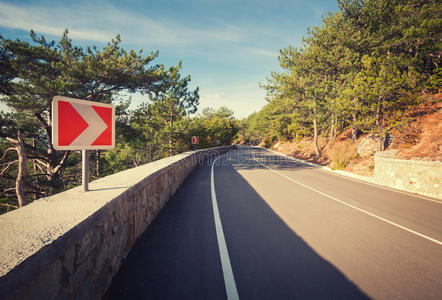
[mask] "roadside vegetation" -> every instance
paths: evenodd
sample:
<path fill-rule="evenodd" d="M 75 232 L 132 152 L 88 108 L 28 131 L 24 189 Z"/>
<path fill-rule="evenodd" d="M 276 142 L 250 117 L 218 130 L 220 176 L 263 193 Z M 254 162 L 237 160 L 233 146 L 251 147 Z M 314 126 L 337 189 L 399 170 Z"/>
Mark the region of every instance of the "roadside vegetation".
<path fill-rule="evenodd" d="M 206 109 L 200 114 L 196 114 L 199 102 L 199 89 L 190 90 L 189 85 L 191 77 L 181 75 L 181 62 L 168 68 L 156 62 L 159 51 L 145 55 L 142 51 L 126 50 L 121 48 L 119 35 L 100 50 L 96 45 L 85 48 L 74 46 L 66 30 L 59 41 L 47 41 L 44 37 L 31 32 L 31 42 L 6 39 L 0 36 L 0 101 L 8 106 L 8 111 L 0 113 L 0 213 L 25 205 L 36 199 L 47 196 L 78 185 L 81 180 L 81 154 L 77 151 L 54 151 L 51 140 L 51 101 L 54 96 L 59 95 L 116 105 L 116 148 L 108 151 L 91 151 L 90 160 L 91 180 L 185 151 L 191 150 L 191 136 L 199 136 L 199 148 L 226 145 L 230 144 L 237 131 L 238 126 L 232 111 L 224 107 L 218 110 Z M 137 109 L 130 109 L 130 99 L 127 95 L 136 91 L 146 96 L 146 100 Z"/>
<path fill-rule="evenodd" d="M 279 61 L 282 71 L 272 72 L 262 86 L 266 91 L 268 104 L 241 122 L 237 142 L 259 144 L 267 147 L 276 146 L 287 153 L 329 165 L 340 170 L 359 159 L 356 147 L 363 135 L 371 135 L 378 143 L 377 150 L 383 150 L 390 144 L 392 136 L 396 136 L 396 146 L 411 147 L 420 141 L 420 134 L 403 138 L 412 126 L 412 122 L 418 122 L 420 118 L 432 113 L 433 130 L 437 130 L 441 122 L 434 117 L 440 116 L 441 60 L 442 20 L 441 16 L 442 6 L 441 1 L 421 0 L 365 0 L 338 0 L 339 12 L 324 16 L 322 24 L 308 30 L 300 47 L 289 46 L 280 50 Z M 427 139 L 427 143 L 435 143 L 434 153 L 442 149 L 442 140 L 440 132 L 433 134 L 433 139 Z M 418 117 L 415 112 L 421 112 Z"/>

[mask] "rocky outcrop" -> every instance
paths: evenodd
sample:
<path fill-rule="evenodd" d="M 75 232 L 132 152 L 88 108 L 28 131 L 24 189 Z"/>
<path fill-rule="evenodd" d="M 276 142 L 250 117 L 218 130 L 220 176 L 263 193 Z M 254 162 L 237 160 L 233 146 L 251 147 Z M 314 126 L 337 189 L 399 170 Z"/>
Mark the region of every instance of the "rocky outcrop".
<path fill-rule="evenodd" d="M 360 157 L 367 157 L 373 155 L 375 152 L 380 150 L 380 144 L 382 143 L 382 139 L 379 136 L 375 135 L 368 135 L 363 138 L 362 139 L 359 144 L 357 150 L 357 152 Z"/>
<path fill-rule="evenodd" d="M 368 135 L 363 138 L 362 139 L 359 144 L 357 150 L 358 155 L 361 157 L 366 157 L 371 156 L 377 151 L 382 151 L 386 149 L 392 142 L 394 138 L 387 133 L 385 137 L 385 138 L 380 137 L 379 135 L 373 134 Z"/>

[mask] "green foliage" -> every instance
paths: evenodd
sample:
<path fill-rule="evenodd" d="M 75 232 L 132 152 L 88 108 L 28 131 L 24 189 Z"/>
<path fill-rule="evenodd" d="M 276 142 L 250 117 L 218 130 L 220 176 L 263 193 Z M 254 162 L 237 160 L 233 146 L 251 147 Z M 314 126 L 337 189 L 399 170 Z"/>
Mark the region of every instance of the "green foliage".
<path fill-rule="evenodd" d="M 239 130 L 239 123 L 235 120 L 233 111 L 226 107 L 222 107 L 217 110 L 206 108 L 197 117 L 192 120 L 191 134 L 199 137 L 199 147 L 203 148 L 207 147 L 211 147 L 229 145 L 232 143 Z"/>
<path fill-rule="evenodd" d="M 38 197 L 57 192 L 77 181 L 76 176 L 69 176 L 68 170 L 77 171 L 74 166 L 79 163 L 79 156 L 67 151 L 54 151 L 51 139 L 51 103 L 53 96 L 58 95 L 109 103 L 121 92 L 160 92 L 167 84 L 167 73 L 161 65 L 149 66 L 156 57 L 156 53 L 145 56 L 132 50 L 127 52 L 119 47 L 120 37 L 118 36 L 100 50 L 95 46 L 84 49 L 73 46 L 66 29 L 59 41 L 47 42 L 44 37 L 31 32 L 32 43 L 0 38 L 0 53 L 2 73 L 6 70 L 1 83 L 2 102 L 9 106 L 11 112 L 2 115 L 1 124 L 6 129 L 1 132 L 1 138 L 14 143 L 17 139 L 19 129 L 24 141 L 24 150 L 28 159 L 32 158 L 32 169 L 26 172 L 37 180 L 25 178 L 26 191 L 28 195 L 34 194 Z M 65 172 L 64 179 L 59 177 Z M 11 186 L 14 182 L 9 182 L 7 186 Z M 41 181 L 40 176 L 46 179 Z"/>
<path fill-rule="evenodd" d="M 231 137 L 236 131 L 232 130 L 232 123 L 236 124 L 231 111 L 224 109 L 217 112 L 215 125 L 206 126 L 198 118 L 192 119 L 188 116 L 196 112 L 199 98 L 198 88 L 189 91 L 190 76 L 181 77 L 181 63 L 168 69 L 158 64 L 151 64 L 157 57 L 158 51 L 145 56 L 141 50 L 137 52 L 120 48 L 120 37 L 118 36 L 100 50 L 95 46 L 84 48 L 74 46 L 66 30 L 58 42 L 49 42 L 43 37 L 31 32 L 32 43 L 0 37 L 0 98 L 10 109 L 9 113 L 0 112 L 0 149 L 3 155 L 0 165 L 1 203 L 1 211 L 14 208 L 6 205 L 16 205 L 16 196 L 15 181 L 18 173 L 16 143 L 19 133 L 23 137 L 27 176 L 23 179 L 25 203 L 79 184 L 80 177 L 80 153 L 70 151 L 54 151 L 51 139 L 51 103 L 53 96 L 60 95 L 89 100 L 116 104 L 116 148 L 108 151 L 90 151 L 90 167 L 92 179 L 129 168 L 189 149 L 192 130 L 201 131 L 210 130 L 210 137 L 226 144 L 231 142 Z M 146 102 L 133 111 L 129 110 L 130 100 L 121 100 L 119 95 L 138 91 L 146 96 Z M 229 129 L 228 134 L 215 132 L 220 128 L 224 130 Z M 227 127 L 224 123 L 227 118 Z"/>
<path fill-rule="evenodd" d="M 335 155 L 332 160 L 331 166 L 332 170 L 341 170 L 345 168 L 348 164 L 349 163 L 348 159 L 342 158 L 338 155 Z"/>
<path fill-rule="evenodd" d="M 442 5 L 439 1 L 411 0 L 407 1 L 367 0 L 338 0 L 340 12 L 324 16 L 322 25 L 308 30 L 300 49 L 290 46 L 280 50 L 279 60 L 282 72 L 272 72 L 263 87 L 266 91 L 269 103 L 260 111 L 249 116 L 242 127 L 247 129 L 242 134 L 243 140 L 248 141 L 252 140 L 269 141 L 298 139 L 305 136 L 313 136 L 316 141 L 319 133 L 334 138 L 337 132 L 352 127 L 353 138 L 359 131 L 368 132 L 376 132 L 382 136 L 394 127 L 403 126 L 403 113 L 421 100 L 414 95 L 440 90 L 441 86 L 440 58 L 442 33 L 440 30 L 442 23 L 440 15 Z"/>

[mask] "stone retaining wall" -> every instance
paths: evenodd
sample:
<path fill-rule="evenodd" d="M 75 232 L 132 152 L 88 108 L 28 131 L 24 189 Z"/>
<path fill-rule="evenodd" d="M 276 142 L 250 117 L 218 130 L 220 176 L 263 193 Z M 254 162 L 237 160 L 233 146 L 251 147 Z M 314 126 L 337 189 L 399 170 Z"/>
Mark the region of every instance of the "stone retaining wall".
<path fill-rule="evenodd" d="M 385 151 L 381 152 L 376 152 L 374 159 L 375 163 L 374 174 L 374 182 L 383 185 L 407 191 L 421 194 L 433 197 L 442 198 L 442 162 L 436 161 L 404 160 L 392 158 L 390 157 L 394 155 L 394 152 Z"/>
<path fill-rule="evenodd" d="M 100 299 L 110 284 L 112 278 L 116 273 L 138 237 L 149 225 L 167 201 L 196 165 L 209 158 L 228 151 L 232 147 L 219 147 L 210 149 L 184 153 L 102 178 L 90 183 L 90 191 L 84 194 L 79 187 L 46 198 L 40 199 L 22 208 L 0 216 L 0 299 Z"/>

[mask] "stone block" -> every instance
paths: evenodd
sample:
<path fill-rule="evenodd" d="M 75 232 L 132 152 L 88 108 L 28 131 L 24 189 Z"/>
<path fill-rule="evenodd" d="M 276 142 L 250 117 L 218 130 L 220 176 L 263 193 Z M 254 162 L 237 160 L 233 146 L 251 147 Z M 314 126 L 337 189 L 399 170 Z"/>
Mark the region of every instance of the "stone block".
<path fill-rule="evenodd" d="M 135 236 L 136 240 L 143 232 L 145 223 L 144 222 L 144 218 L 143 214 L 144 212 L 143 208 L 140 207 L 136 212 L 135 215 Z"/>
<path fill-rule="evenodd" d="M 122 234 L 121 236 L 122 230 L 122 225 L 119 225 L 118 228 L 115 233 L 108 237 L 109 239 L 108 247 L 109 257 L 111 257 L 116 254 L 120 253 L 120 247 L 122 239 Z"/>
<path fill-rule="evenodd" d="M 135 211 L 131 212 L 129 216 L 128 227 L 127 235 L 125 243 L 125 247 L 123 251 L 125 257 L 128 252 L 129 252 L 133 245 L 135 241 Z"/>
<path fill-rule="evenodd" d="M 148 199 L 147 198 L 147 192 L 146 187 L 143 187 L 140 192 L 141 192 L 141 197 L 140 199 L 141 203 L 141 207 L 143 207 L 144 208 L 147 204 Z"/>
<path fill-rule="evenodd" d="M 110 286 L 111 280 L 111 273 L 110 266 L 106 265 L 98 272 L 97 278 L 95 283 L 96 285 L 96 290 L 100 292 L 105 292 L 108 288 Z"/>
<path fill-rule="evenodd" d="M 68 280 L 70 288 L 75 291 L 76 290 L 78 289 L 85 279 L 87 275 L 88 269 L 88 264 L 86 261 L 77 267 L 77 269 L 74 274 L 71 275 Z"/>
<path fill-rule="evenodd" d="M 100 234 L 94 231 L 92 233 L 87 236 L 89 237 L 85 239 L 84 242 L 77 246 L 77 253 L 76 257 L 75 264 L 76 265 L 84 264 L 84 261 L 89 258 L 90 255 L 94 250 L 100 243 Z"/>
<path fill-rule="evenodd" d="M 77 243 L 76 260 L 75 264 L 78 265 L 82 263 L 92 251 L 95 245 L 93 243 L 91 239 L 91 232 L 90 232 L 85 235 L 81 241 Z"/>
<path fill-rule="evenodd" d="M 18 300 L 21 299 L 37 300 L 46 299 L 55 293 L 59 287 L 59 284 L 61 280 L 62 268 L 61 263 L 58 259 L 52 263 L 35 279 L 31 282 L 25 287 L 20 290 L 20 292 L 13 298 Z"/>
<path fill-rule="evenodd" d="M 116 255 L 112 258 L 111 263 L 111 273 L 113 277 L 117 272 L 121 266 L 122 260 L 121 256 L 120 255 Z"/>
<path fill-rule="evenodd" d="M 75 298 L 78 299 L 98 299 L 101 297 L 98 297 L 95 293 L 94 277 L 88 277 L 82 284 L 79 288 Z"/>
<path fill-rule="evenodd" d="M 94 271 L 101 270 L 107 262 L 108 257 L 109 255 L 109 251 L 107 246 L 105 243 L 98 247 L 98 252 L 95 261 Z"/>
<path fill-rule="evenodd" d="M 53 297 L 50 298 L 53 300 L 73 300 L 74 298 L 74 297 L 73 293 L 69 290 L 61 286 L 60 286 L 56 293 L 55 293 Z"/>
<path fill-rule="evenodd" d="M 119 206 L 120 216 L 121 219 L 124 223 L 128 221 L 129 211 L 129 204 L 128 197 L 124 197 L 124 198 L 120 200 Z"/>
<path fill-rule="evenodd" d="M 63 255 L 62 260 L 62 266 L 65 270 L 71 274 L 73 274 L 74 270 L 75 252 L 75 247 L 76 246 L 72 247 Z"/>

